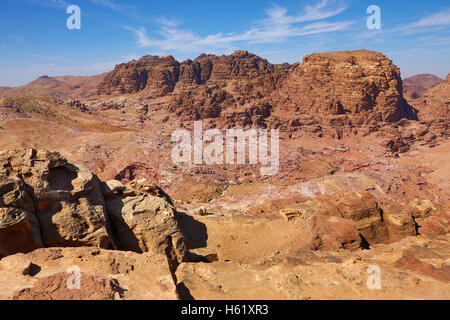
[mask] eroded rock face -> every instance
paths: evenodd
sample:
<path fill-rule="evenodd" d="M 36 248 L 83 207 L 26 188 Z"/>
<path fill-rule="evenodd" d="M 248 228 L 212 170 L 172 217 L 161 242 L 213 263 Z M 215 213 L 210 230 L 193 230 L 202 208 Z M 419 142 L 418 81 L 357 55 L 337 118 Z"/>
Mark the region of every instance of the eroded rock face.
<path fill-rule="evenodd" d="M 310 249 L 313 250 L 320 250 L 343 249 L 355 250 L 364 246 L 361 236 L 357 229 L 353 226 L 351 222 L 346 219 L 333 216 L 314 216 L 311 220 L 309 225 L 311 234 Z"/>
<path fill-rule="evenodd" d="M 84 284 L 79 289 L 69 289 L 67 286 L 67 282 L 71 276 L 71 274 L 65 273 L 59 273 L 38 280 L 34 287 L 23 289 L 15 293 L 12 299 L 15 300 L 113 300 L 120 298 L 120 294 L 123 289 L 113 279 L 101 277 L 97 275 L 88 275 L 81 273 L 80 276 L 80 282 Z"/>
<path fill-rule="evenodd" d="M 130 62 L 117 65 L 113 71 L 106 75 L 102 82 L 98 87 L 97 94 L 125 94 L 136 93 L 142 91 L 151 96 L 159 96 L 168 94 L 173 90 L 175 85 L 178 80 L 180 69 L 180 65 L 172 56 L 160 57 L 145 57 L 138 61 L 134 60 Z"/>
<path fill-rule="evenodd" d="M 375 198 L 369 192 L 349 192 L 344 194 L 340 198 L 340 195 L 337 196 L 336 204 L 339 212 L 344 218 L 349 219 L 358 231 L 369 244 L 379 243 L 388 241 L 389 233 L 383 218 L 382 212 Z"/>
<path fill-rule="evenodd" d="M 35 215 L 27 211 L 25 211 L 19 208 L 0 208 L 0 258 L 20 252 L 28 252 L 43 247 L 43 245 L 39 228 L 39 222 Z"/>
<path fill-rule="evenodd" d="M 221 126 L 238 125 L 278 126 L 278 116 L 286 112 L 303 114 L 314 114 L 319 122 L 334 125 L 350 124 L 358 125 L 383 121 L 390 122 L 397 121 L 403 117 L 414 117 L 412 110 L 403 99 L 402 90 L 402 82 L 399 69 L 383 54 L 365 50 L 313 54 L 305 57 L 302 64 L 276 66 L 261 58 L 246 51 L 239 51 L 227 56 L 201 55 L 193 61 L 189 60 L 179 63 L 171 57 L 157 59 L 133 61 L 119 65 L 107 75 L 98 90 L 98 94 L 113 94 L 136 93 L 152 96 L 170 96 L 169 112 L 190 120 L 221 118 Z M 245 118 L 254 106 L 268 106 L 264 112 Z"/>
<path fill-rule="evenodd" d="M 188 251 L 184 240 L 184 236 L 179 227 L 176 215 L 176 210 L 169 202 L 164 199 L 168 195 L 158 193 L 162 191 L 145 184 L 141 181 L 133 181 L 129 184 L 139 187 L 143 192 L 123 186 L 123 188 L 115 186 L 113 193 L 106 193 L 106 207 L 111 221 L 111 225 L 119 246 L 123 250 L 129 250 L 140 253 L 149 251 L 167 254 L 171 261 L 175 263 L 180 263 L 186 260 Z M 160 194 L 160 196 L 151 195 L 152 193 Z M 108 185 L 113 185 L 113 182 L 107 182 Z"/>
<path fill-rule="evenodd" d="M 366 123 L 375 120 L 390 121 L 398 121 L 403 115 L 402 82 L 400 76 L 400 71 L 390 60 L 380 53 L 363 50 L 358 51 L 352 51 L 328 53 L 316 53 L 305 57 L 302 64 L 297 64 L 290 69 L 289 74 L 280 91 L 292 107 L 298 106 L 302 111 L 330 115 L 352 115 L 356 123 Z"/>
<path fill-rule="evenodd" d="M 93 248 L 80 247 L 78 248 L 47 248 L 39 249 L 27 254 L 17 254 L 6 257 L 0 260 L 0 299 L 26 299 L 41 300 L 45 299 L 60 300 L 119 300 L 126 299 L 173 300 L 178 298 L 172 274 L 167 263 L 167 258 L 163 255 L 149 253 L 139 254 L 131 252 L 115 251 Z M 78 269 L 81 277 L 79 284 L 74 277 Z"/>
<path fill-rule="evenodd" d="M 1 187 L 5 191 L 12 190 L 3 194 L 3 207 L 27 210 L 28 214 L 22 213 L 23 217 L 27 216 L 29 226 L 36 225 L 34 220 L 38 219 L 41 232 L 42 241 L 44 246 L 96 246 L 104 248 L 112 248 L 112 244 L 108 235 L 104 201 L 101 192 L 98 178 L 86 169 L 77 167 L 68 163 L 60 154 L 42 151 L 31 150 L 2 152 L 0 158 L 3 179 L 9 179 L 9 183 Z M 33 231 L 29 234 L 33 239 L 38 231 Z M 18 189 L 15 197 L 11 196 L 11 191 Z"/>
<path fill-rule="evenodd" d="M 144 180 L 132 180 L 125 187 L 120 181 L 110 181 L 103 183 L 90 171 L 67 162 L 59 153 L 32 150 L 0 152 L 0 257 L 20 252 L 28 252 L 41 247 L 96 247 L 109 249 L 118 248 L 122 250 L 141 252 L 151 251 L 166 254 L 171 262 L 178 264 L 186 259 L 188 250 L 177 221 L 176 211 L 169 196 L 160 188 Z"/>
<path fill-rule="evenodd" d="M 247 263 L 238 263 L 234 261 L 205 263 L 183 263 L 176 272 L 179 287 L 185 288 L 185 298 L 226 300 L 231 299 L 281 299 L 299 300 L 304 299 L 448 299 L 449 295 L 448 287 L 450 271 L 447 260 L 449 256 L 448 247 L 449 236 L 447 235 L 433 242 L 433 246 L 429 246 L 431 238 L 408 237 L 397 243 L 389 245 L 381 244 L 376 245 L 370 250 L 352 251 L 348 250 L 310 251 L 299 251 L 291 256 L 279 255 L 272 261 L 255 261 Z M 371 265 L 381 269 L 380 291 L 369 287 L 370 275 L 367 270 Z"/>

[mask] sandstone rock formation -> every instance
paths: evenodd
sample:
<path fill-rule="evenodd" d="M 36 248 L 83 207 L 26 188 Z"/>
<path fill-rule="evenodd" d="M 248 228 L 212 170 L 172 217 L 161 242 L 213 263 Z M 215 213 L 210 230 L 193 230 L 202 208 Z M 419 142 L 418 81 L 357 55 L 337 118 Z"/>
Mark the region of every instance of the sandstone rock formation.
<path fill-rule="evenodd" d="M 186 259 L 187 251 L 183 235 L 178 226 L 175 209 L 169 196 L 161 189 L 144 181 L 135 181 L 129 184 L 143 191 L 124 186 L 119 182 L 100 183 L 99 179 L 92 172 L 69 163 L 59 153 L 32 150 L 0 152 L 0 256 L 5 256 L 20 252 L 28 252 L 41 247 L 74 247 L 89 246 L 110 249 L 115 248 L 139 252 L 151 251 L 166 254 L 172 263 L 179 263 Z"/>
<path fill-rule="evenodd" d="M 39 298 L 66 299 L 262 299 L 409 299 L 448 298 L 450 186 L 450 143 L 448 139 L 448 79 L 417 98 L 404 101 L 399 69 L 381 53 L 359 50 L 308 55 L 302 63 L 276 65 L 243 50 L 227 56 L 204 55 L 179 63 L 172 57 L 146 56 L 137 61 L 119 65 L 104 77 L 96 97 L 19 97 L 0 99 L 0 151 L 0 164 L 0 299 L 35 299 Z M 201 120 L 204 129 L 251 128 L 279 129 L 280 170 L 273 176 L 261 176 L 259 165 L 240 164 L 194 165 L 175 165 L 170 156 L 173 145 L 170 134 L 178 128 L 192 130 L 193 120 Z M 65 286 L 68 266 L 78 265 L 86 288 L 80 292 L 69 292 Z M 368 268 L 374 266 L 381 269 L 381 291 L 367 288 Z M 44 88 L 54 82 L 52 77 L 37 81 Z"/>
<path fill-rule="evenodd" d="M 105 77 L 98 89 L 98 94 L 123 94 L 138 93 L 142 96 L 171 96 L 169 111 L 190 119 L 220 118 L 224 126 L 229 125 L 231 120 L 243 126 L 252 125 L 265 126 L 267 118 L 284 110 L 305 114 L 315 114 L 329 119 L 327 121 L 350 124 L 374 123 L 380 121 L 394 122 L 403 117 L 414 117 L 413 112 L 402 97 L 402 83 L 399 69 L 387 58 L 382 54 L 365 50 L 355 51 L 313 54 L 305 57 L 302 64 L 287 65 L 281 68 L 271 64 L 266 60 L 245 51 L 238 51 L 228 56 L 201 55 L 193 61 L 189 60 L 179 63 L 170 56 L 161 58 L 143 59 L 119 65 Z M 275 126 L 277 117 L 268 123 Z"/>
<path fill-rule="evenodd" d="M 358 51 L 313 54 L 305 57 L 302 64 L 293 65 L 290 70 L 286 80 L 280 90 L 283 96 L 287 99 L 287 103 L 300 111 L 329 115 L 353 115 L 355 123 L 366 123 L 376 121 L 396 121 L 405 115 L 405 103 L 402 97 L 402 82 L 400 76 L 400 70 L 387 58 L 379 53 L 362 50 Z"/>
<path fill-rule="evenodd" d="M 204 299 L 251 299 L 256 296 L 262 299 L 308 300 L 313 299 L 387 299 L 449 299 L 448 289 L 450 270 L 445 260 L 449 258 L 447 235 L 436 241 L 434 248 L 426 248 L 432 238 L 422 238 L 410 237 L 391 245 L 376 245 L 370 250 L 357 251 L 335 250 L 316 252 L 300 251 L 293 255 L 279 255 L 271 261 L 254 261 L 250 263 L 223 262 L 201 263 L 186 263 L 181 265 L 176 273 L 179 286 L 184 288 L 185 298 Z M 370 268 L 376 266 L 381 270 L 380 291 L 369 287 Z"/>
<path fill-rule="evenodd" d="M 119 248 L 123 250 L 129 250 L 140 253 L 149 251 L 167 254 L 173 263 L 179 263 L 187 259 L 188 249 L 184 241 L 184 236 L 179 227 L 174 207 L 163 198 L 123 186 L 119 188 L 116 184 L 113 189 L 113 194 L 105 194 L 106 200 L 106 206 L 114 236 L 117 240 Z M 111 181 L 106 184 L 112 185 Z"/>
<path fill-rule="evenodd" d="M 2 186 L 2 192 L 7 200 L 2 206 L 18 210 L 25 210 L 39 220 L 40 232 L 43 244 L 47 246 L 96 246 L 104 248 L 113 248 L 112 244 L 107 231 L 107 219 L 104 208 L 104 201 L 101 192 L 98 178 L 89 171 L 70 164 L 57 153 L 46 152 L 33 150 L 5 152 L 0 153 L 0 160 L 2 171 L 2 176 L 7 179 L 16 179 L 23 187 L 16 192 L 7 185 Z M 27 233 L 22 236 L 26 237 L 34 235 L 39 228 L 34 228 L 31 233 Z"/>
<path fill-rule="evenodd" d="M 39 249 L 27 254 L 18 254 L 6 257 L 0 260 L 0 299 L 35 300 L 120 300 L 124 299 L 137 300 L 147 299 L 152 300 L 174 300 L 178 298 L 174 281 L 171 273 L 167 264 L 167 258 L 163 255 L 149 253 L 139 254 L 131 252 L 112 251 L 95 248 L 85 248 L 49 248 Z M 74 267 L 78 267 L 81 276 L 79 289 L 67 286 L 67 280 L 72 281 L 75 274 Z M 73 285 L 77 282 L 69 282 Z"/>

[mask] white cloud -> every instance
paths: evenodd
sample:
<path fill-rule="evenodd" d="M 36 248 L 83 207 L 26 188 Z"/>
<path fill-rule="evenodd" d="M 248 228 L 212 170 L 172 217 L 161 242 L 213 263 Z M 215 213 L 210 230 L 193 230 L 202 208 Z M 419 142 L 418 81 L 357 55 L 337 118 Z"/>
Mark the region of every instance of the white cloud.
<path fill-rule="evenodd" d="M 156 19 L 159 29 L 155 32 L 161 37 L 149 37 L 145 27 L 136 28 L 128 26 L 124 27 L 135 34 L 137 43 L 140 47 L 166 51 L 172 50 L 182 52 L 192 52 L 207 51 L 208 49 L 229 48 L 238 43 L 242 44 L 243 42 L 251 44 L 258 43 L 271 43 L 284 41 L 289 38 L 346 30 L 355 22 L 353 21 L 343 21 L 337 22 L 319 21 L 336 16 L 345 10 L 347 7 L 340 7 L 334 8 L 328 0 L 322 0 L 314 6 L 306 6 L 301 14 L 295 15 L 289 15 L 287 9 L 279 6 L 276 6 L 266 10 L 267 17 L 260 21 L 259 25 L 250 28 L 241 33 L 229 33 L 223 32 L 215 34 L 210 34 L 203 37 L 189 30 L 181 29 L 179 21 L 162 17 Z"/>
<path fill-rule="evenodd" d="M 405 25 L 397 28 L 392 29 L 392 32 L 402 32 L 406 34 L 418 33 L 429 32 L 435 30 L 442 30 L 442 28 L 450 27 L 450 8 L 445 10 L 426 16 L 419 20 Z"/>
<path fill-rule="evenodd" d="M 125 9 L 132 9 L 132 10 L 136 9 L 136 7 L 129 5 L 127 5 L 119 4 L 109 0 L 89 0 L 94 3 L 105 7 L 111 9 L 115 11 L 121 11 Z"/>

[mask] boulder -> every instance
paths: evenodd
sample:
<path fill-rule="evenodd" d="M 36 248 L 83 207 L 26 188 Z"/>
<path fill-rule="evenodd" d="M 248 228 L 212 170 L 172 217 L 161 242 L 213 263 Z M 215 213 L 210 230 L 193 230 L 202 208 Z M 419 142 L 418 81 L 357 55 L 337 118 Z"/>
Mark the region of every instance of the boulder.
<path fill-rule="evenodd" d="M 387 242 L 389 238 L 389 231 L 383 219 L 383 213 L 376 200 L 369 192 L 360 192 L 353 191 L 340 194 L 338 194 L 333 197 L 335 199 L 337 208 L 342 217 L 351 221 L 354 226 L 369 244 L 384 242 Z"/>
<path fill-rule="evenodd" d="M 397 241 L 404 237 L 417 235 L 416 226 L 414 219 L 407 211 L 406 209 L 399 205 L 394 203 L 390 203 L 382 206 L 383 214 L 384 221 L 385 221 L 389 231 L 389 237 L 390 241 Z"/>
<path fill-rule="evenodd" d="M 111 196 L 106 196 L 106 206 L 117 243 L 120 249 L 142 253 L 147 251 L 167 254 L 170 260 L 176 264 L 186 260 L 188 251 L 183 234 L 178 224 L 176 209 L 163 197 L 159 197 L 133 189 L 126 187 L 123 191 L 118 192 Z"/>
<path fill-rule="evenodd" d="M 21 225 L 21 231 L 29 230 L 29 239 L 35 239 L 25 251 L 38 245 L 39 231 L 44 246 L 96 246 L 104 248 L 113 248 L 112 243 L 107 231 L 107 224 L 103 199 L 98 178 L 91 172 L 83 168 L 70 164 L 58 153 L 32 150 L 19 150 L 0 153 L 0 163 L 1 173 L 0 186 L 1 194 L 0 207 L 18 209 L 16 210 L 7 209 L 5 217 L 13 215 L 8 221 L 14 221 L 15 226 Z"/>
<path fill-rule="evenodd" d="M 313 216 L 308 223 L 308 227 L 311 234 L 311 239 L 309 244 L 310 250 L 321 250 L 344 249 L 355 250 L 360 248 L 365 245 L 358 231 L 349 220 L 343 218 L 332 216 Z"/>
<path fill-rule="evenodd" d="M 418 230 L 419 234 L 441 235 L 445 234 L 450 231 L 450 214 L 439 214 L 437 215 L 431 216 L 420 222 Z"/>

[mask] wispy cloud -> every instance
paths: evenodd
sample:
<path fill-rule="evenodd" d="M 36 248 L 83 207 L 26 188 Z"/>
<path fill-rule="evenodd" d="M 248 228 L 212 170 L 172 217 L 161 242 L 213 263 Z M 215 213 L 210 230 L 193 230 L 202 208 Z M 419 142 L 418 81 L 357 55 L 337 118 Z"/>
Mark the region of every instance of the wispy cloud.
<path fill-rule="evenodd" d="M 13 33 L 9 33 L 8 35 L 7 33 L 7 38 L 17 44 L 21 44 L 24 43 L 24 37 L 21 35 Z"/>
<path fill-rule="evenodd" d="M 401 26 L 392 30 L 394 32 L 402 32 L 406 34 L 418 33 L 429 32 L 432 30 L 439 30 L 443 28 L 450 27 L 450 8 L 449 8 L 442 11 L 432 14 L 426 16 L 417 21 Z"/>
<path fill-rule="evenodd" d="M 28 0 L 29 2 L 43 7 L 52 8 L 63 9 L 67 8 L 70 4 L 68 1 L 62 0 Z"/>
<path fill-rule="evenodd" d="M 242 44 L 243 42 L 251 44 L 258 43 L 271 43 L 284 41 L 289 38 L 346 30 L 350 28 L 354 21 L 348 21 L 332 22 L 323 20 L 339 15 L 347 8 L 343 6 L 335 7 L 332 2 L 326 0 L 322 0 L 314 6 L 306 6 L 301 14 L 295 15 L 289 14 L 287 9 L 279 6 L 275 6 L 266 10 L 266 18 L 241 33 L 220 33 L 201 36 L 189 30 L 182 29 L 179 21 L 162 17 L 155 19 L 158 27 L 156 32 L 160 37 L 152 37 L 148 36 L 146 28 L 142 27 L 138 28 L 127 26 L 125 28 L 133 32 L 136 38 L 137 44 L 143 48 L 151 48 L 166 51 L 172 50 L 182 52 L 196 52 L 211 48 L 229 48 L 238 43 Z"/>
<path fill-rule="evenodd" d="M 125 9 L 126 10 L 135 10 L 136 8 L 135 6 L 129 5 L 119 4 L 110 0 L 89 0 L 94 3 L 102 6 L 112 10 L 120 12 L 121 11 Z"/>
<path fill-rule="evenodd" d="M 33 53 L 32 53 L 28 55 L 30 57 L 42 59 L 51 60 L 63 60 L 65 59 L 61 56 L 52 56 L 44 55 Z"/>

